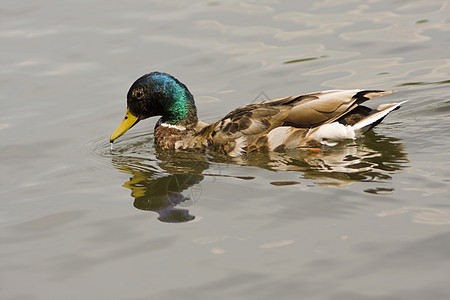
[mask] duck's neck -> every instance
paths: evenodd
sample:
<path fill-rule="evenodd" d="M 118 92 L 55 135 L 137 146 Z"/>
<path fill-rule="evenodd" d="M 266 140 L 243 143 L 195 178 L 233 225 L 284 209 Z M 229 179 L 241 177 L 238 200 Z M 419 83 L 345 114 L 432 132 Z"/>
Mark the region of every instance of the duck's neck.
<path fill-rule="evenodd" d="M 197 111 L 193 96 L 185 85 L 173 77 L 165 74 L 161 74 L 158 82 L 160 86 L 156 89 L 159 94 L 163 108 L 162 116 L 159 122 L 161 123 L 185 127 L 190 127 L 195 126 L 198 122 Z M 157 77 L 159 74 L 155 74 Z"/>
<path fill-rule="evenodd" d="M 181 90 L 171 95 L 171 99 L 168 100 L 164 108 L 164 113 L 161 118 L 161 123 L 186 127 L 191 127 L 196 125 L 198 121 L 197 111 L 192 94 L 187 90 Z"/>

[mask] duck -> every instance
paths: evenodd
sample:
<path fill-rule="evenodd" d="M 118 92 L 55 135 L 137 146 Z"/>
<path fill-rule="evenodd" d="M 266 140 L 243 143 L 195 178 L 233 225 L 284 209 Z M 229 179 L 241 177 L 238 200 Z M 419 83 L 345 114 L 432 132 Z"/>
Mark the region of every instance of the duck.
<path fill-rule="evenodd" d="M 140 121 L 155 116 L 161 116 L 154 127 L 154 137 L 155 145 L 163 150 L 172 150 L 193 149 L 222 152 L 232 157 L 237 157 L 255 151 L 277 151 L 325 146 L 334 146 L 343 140 L 354 139 L 376 126 L 391 112 L 401 107 L 404 102 L 383 104 L 373 109 L 361 104 L 367 101 L 394 92 L 393 90 L 330 90 L 292 96 L 283 97 L 246 105 L 235 109 L 216 122 L 208 123 L 199 120 L 194 98 L 187 86 L 170 74 L 161 72 L 151 72 L 137 79 L 131 86 L 127 94 L 127 109 L 124 119 L 110 137 L 111 149 L 114 141 L 121 136 Z"/>

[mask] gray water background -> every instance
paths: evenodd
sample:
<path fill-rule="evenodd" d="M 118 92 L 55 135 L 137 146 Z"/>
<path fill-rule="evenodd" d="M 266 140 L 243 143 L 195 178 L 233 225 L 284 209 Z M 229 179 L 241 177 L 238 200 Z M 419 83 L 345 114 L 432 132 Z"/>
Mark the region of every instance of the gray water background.
<path fill-rule="evenodd" d="M 0 10 L 0 299 L 12 299 L 444 299 L 450 299 L 450 133 L 450 10 L 448 1 L 167 1 L 5 1 Z M 161 152 L 152 146 L 154 120 L 142 121 L 116 143 L 116 151 L 110 152 L 108 138 L 124 116 L 126 105 L 125 95 L 132 82 L 141 75 L 156 70 L 170 73 L 186 84 L 195 96 L 200 119 L 214 122 L 236 107 L 265 99 L 329 89 L 394 89 L 399 92 L 374 100 L 374 104 L 409 101 L 364 138 L 317 151 L 258 154 L 237 162 L 215 154 Z"/>

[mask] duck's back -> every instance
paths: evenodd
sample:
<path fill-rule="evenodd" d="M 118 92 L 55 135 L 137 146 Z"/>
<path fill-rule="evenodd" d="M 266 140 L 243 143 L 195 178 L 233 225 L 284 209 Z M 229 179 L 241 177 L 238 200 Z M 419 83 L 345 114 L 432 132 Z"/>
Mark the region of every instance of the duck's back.
<path fill-rule="evenodd" d="M 307 135 L 324 124 L 328 124 L 345 117 L 363 102 L 392 92 L 388 91 L 368 90 L 364 91 L 358 90 L 334 90 L 274 99 L 259 103 L 252 104 L 235 109 L 220 120 L 204 128 L 199 134 L 208 140 L 209 145 L 224 150 L 233 157 L 246 152 L 266 148 L 270 150 L 287 147 L 291 148 L 298 147 L 308 144 Z M 367 115 L 372 110 L 368 109 Z"/>

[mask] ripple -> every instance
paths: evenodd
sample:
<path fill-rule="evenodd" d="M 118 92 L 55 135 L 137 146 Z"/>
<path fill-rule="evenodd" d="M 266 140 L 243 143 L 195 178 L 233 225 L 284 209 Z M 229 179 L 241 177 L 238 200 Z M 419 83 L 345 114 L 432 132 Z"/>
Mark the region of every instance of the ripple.
<path fill-rule="evenodd" d="M 416 223 L 439 226 L 442 225 L 450 225 L 450 209 L 446 208 L 439 208 L 421 207 L 409 206 L 405 206 L 397 209 L 385 210 L 381 212 L 376 214 L 379 217 L 386 217 L 405 214 L 412 213 L 412 221 Z"/>
<path fill-rule="evenodd" d="M 292 60 L 284 62 L 282 63 L 284 64 L 288 64 L 302 62 L 308 61 L 315 60 L 323 58 L 327 58 L 329 56 L 325 55 L 321 55 L 323 56 L 317 57 L 306 58 L 300 59 Z"/>
<path fill-rule="evenodd" d="M 380 187 L 372 189 L 367 189 L 363 191 L 369 193 L 374 194 L 382 194 L 380 195 L 392 194 L 394 190 L 393 188 L 387 188 Z"/>
<path fill-rule="evenodd" d="M 399 84 L 396 86 L 409 86 L 426 85 L 435 85 L 450 84 L 450 80 L 444 80 L 444 81 L 426 82 L 412 82 Z"/>
<path fill-rule="evenodd" d="M 67 63 L 54 66 L 52 70 L 43 73 L 43 75 L 50 76 L 56 76 L 70 74 L 85 73 L 99 68 L 99 65 L 97 63 L 93 63 L 85 62 L 83 63 L 80 62 L 76 63 Z"/>
<path fill-rule="evenodd" d="M 294 243 L 296 241 L 290 240 L 279 240 L 281 241 L 276 241 L 265 243 L 260 245 L 260 248 L 267 249 L 282 247 L 288 246 Z"/>
<path fill-rule="evenodd" d="M 272 182 L 269 183 L 276 186 L 285 186 L 301 184 L 300 182 L 296 181 L 274 181 Z"/>

